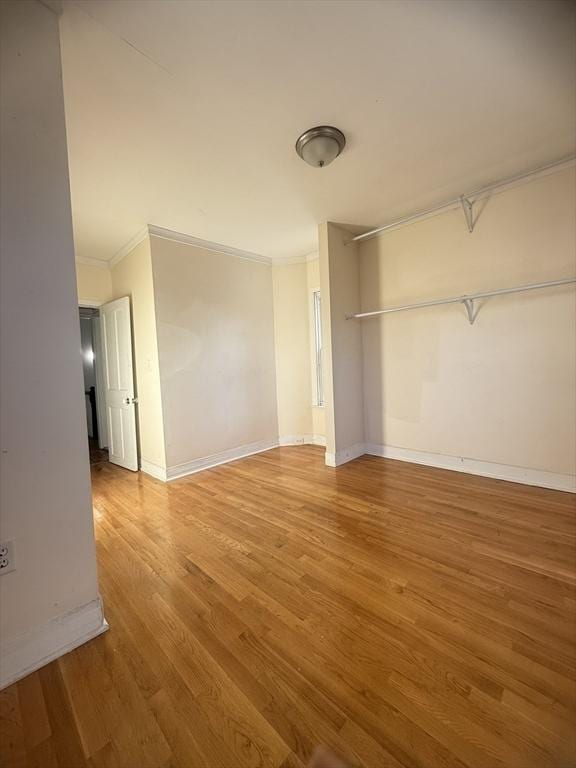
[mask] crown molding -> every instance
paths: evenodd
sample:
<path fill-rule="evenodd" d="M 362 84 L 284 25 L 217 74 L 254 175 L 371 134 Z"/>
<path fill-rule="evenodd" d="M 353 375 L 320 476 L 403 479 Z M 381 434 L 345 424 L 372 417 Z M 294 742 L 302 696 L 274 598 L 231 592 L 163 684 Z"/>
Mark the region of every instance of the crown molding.
<path fill-rule="evenodd" d="M 318 252 L 312 252 L 305 255 L 300 256 L 286 257 L 276 257 L 272 259 L 273 265 L 276 266 L 280 266 L 296 264 L 307 263 L 315 261 L 319 259 L 319 255 Z"/>
<path fill-rule="evenodd" d="M 139 244 L 149 236 L 148 227 L 145 227 L 138 231 L 123 247 L 119 249 L 108 263 L 111 270 L 114 267 Z"/>
<path fill-rule="evenodd" d="M 206 240 L 182 233 L 158 226 L 149 224 L 147 229 L 150 236 L 173 241 L 240 258 L 270 265 L 272 261 L 269 257 L 252 252 L 246 251 L 211 241 Z"/>
<path fill-rule="evenodd" d="M 271 260 L 274 266 L 286 266 L 306 263 L 306 256 L 290 256 L 288 257 L 275 257 Z"/>
<path fill-rule="evenodd" d="M 108 270 L 109 268 L 109 262 L 99 259 L 88 257 L 79 256 L 75 259 L 77 263 Z"/>
<path fill-rule="evenodd" d="M 148 237 L 154 237 L 173 241 L 239 258 L 269 265 L 273 263 L 272 259 L 266 256 L 228 246 L 215 242 L 206 240 L 156 225 L 149 224 L 140 230 L 107 262 L 101 260 L 79 257 L 76 261 L 94 266 L 100 266 L 112 269 L 127 255 L 143 241 Z M 307 257 L 318 258 L 317 254 L 310 254 L 302 260 L 311 260 Z"/>

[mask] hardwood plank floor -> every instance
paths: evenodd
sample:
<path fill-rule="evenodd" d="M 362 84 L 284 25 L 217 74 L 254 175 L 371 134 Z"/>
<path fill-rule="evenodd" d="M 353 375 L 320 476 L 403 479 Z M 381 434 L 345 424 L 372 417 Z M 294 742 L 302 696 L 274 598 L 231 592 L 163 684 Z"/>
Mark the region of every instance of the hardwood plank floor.
<path fill-rule="evenodd" d="M 328 744 L 353 764 L 367 768 L 569 768 L 576 765 L 576 548 L 575 498 L 567 494 L 365 456 L 336 470 L 324 466 L 321 448 L 280 448 L 168 484 L 101 463 L 93 468 L 94 505 L 101 587 L 110 631 L 2 692 L 2 767 L 7 768 L 234 768 L 239 767 L 303 768 L 316 744 Z"/>

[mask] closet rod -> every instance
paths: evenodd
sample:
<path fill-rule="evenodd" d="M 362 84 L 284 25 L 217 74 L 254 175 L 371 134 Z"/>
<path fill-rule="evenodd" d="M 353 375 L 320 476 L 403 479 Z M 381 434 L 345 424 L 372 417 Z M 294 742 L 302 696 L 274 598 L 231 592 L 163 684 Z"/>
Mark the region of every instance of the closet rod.
<path fill-rule="evenodd" d="M 474 225 L 471 208 L 473 203 L 492 192 L 503 190 L 518 183 L 566 169 L 573 166 L 576 161 L 576 157 L 573 156 L 507 179 L 467 194 L 459 196 L 445 203 L 391 222 L 385 225 L 355 236 L 345 243 L 346 245 L 356 242 L 361 242 L 375 237 L 391 229 L 458 208 L 463 208 L 466 217 L 470 233 Z"/>
<path fill-rule="evenodd" d="M 477 313 L 474 304 L 474 300 L 500 295 L 511 294 L 559 286 L 576 283 L 576 277 L 520 286 L 509 288 L 498 289 L 460 296 L 434 300 L 378 310 L 347 315 L 347 319 L 359 319 L 377 316 L 390 313 L 423 308 L 434 306 L 461 303 L 465 306 L 470 324 L 474 322 Z"/>

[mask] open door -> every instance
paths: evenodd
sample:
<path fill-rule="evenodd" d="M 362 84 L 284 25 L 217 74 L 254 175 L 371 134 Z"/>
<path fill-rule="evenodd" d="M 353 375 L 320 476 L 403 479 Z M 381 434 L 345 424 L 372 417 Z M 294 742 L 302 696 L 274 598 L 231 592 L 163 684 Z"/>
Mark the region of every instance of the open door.
<path fill-rule="evenodd" d="M 127 296 L 100 306 L 103 354 L 105 363 L 105 402 L 108 433 L 109 461 L 130 470 L 138 471 L 138 464 L 135 407 L 131 328 L 130 300 Z"/>

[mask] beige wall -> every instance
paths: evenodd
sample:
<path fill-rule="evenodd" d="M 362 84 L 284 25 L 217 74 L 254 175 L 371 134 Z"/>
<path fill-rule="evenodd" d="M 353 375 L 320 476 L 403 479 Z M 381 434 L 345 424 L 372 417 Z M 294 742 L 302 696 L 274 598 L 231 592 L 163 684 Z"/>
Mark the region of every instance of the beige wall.
<path fill-rule="evenodd" d="M 89 305 L 96 303 L 105 303 L 113 298 L 112 278 L 110 270 L 106 267 L 102 267 L 76 262 L 76 277 L 78 300 L 80 305 L 85 302 Z"/>
<path fill-rule="evenodd" d="M 360 274 L 357 244 L 345 245 L 350 238 L 350 233 L 332 222 L 319 227 L 320 263 L 325 360 L 324 371 L 326 434 L 326 463 L 335 466 L 363 453 L 364 437 L 362 369 L 362 337 L 360 325 L 346 320 L 346 315 L 354 310 L 360 303 Z"/>
<path fill-rule="evenodd" d="M 57 16 L 45 6 L 35 2 L 1 2 L 0 7 L 1 147 L 0 282 L 0 444 L 0 539 L 14 541 L 16 570 L 0 576 L 0 687 L 62 653 L 64 644 L 73 647 L 104 628 L 98 592 L 83 388 L 64 113 Z"/>
<path fill-rule="evenodd" d="M 365 423 L 366 442 L 563 474 L 574 472 L 576 460 L 575 370 L 576 330 L 574 286 L 484 300 L 474 326 L 468 324 L 463 307 L 456 304 L 360 321 L 363 335 Z M 460 211 L 455 211 L 393 231 L 360 246 L 362 309 L 366 311 L 383 307 L 576 275 L 575 213 L 575 176 L 573 168 L 497 194 L 482 205 L 474 233 L 468 234 Z"/>
<path fill-rule="evenodd" d="M 129 295 L 131 301 L 136 387 L 138 399 L 137 413 L 140 460 L 144 470 L 161 476 L 166 469 L 166 456 L 164 436 L 156 323 L 156 314 L 150 241 L 147 237 L 112 268 L 113 299 Z"/>
<path fill-rule="evenodd" d="M 277 438 L 277 423 L 272 286 L 272 266 L 153 236 L 151 241 L 167 461 L 170 476 L 189 470 L 199 462 L 241 449 L 252 450 L 273 444 Z"/>

